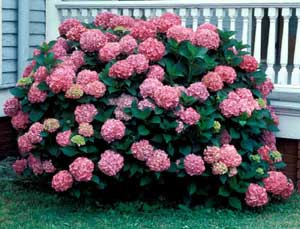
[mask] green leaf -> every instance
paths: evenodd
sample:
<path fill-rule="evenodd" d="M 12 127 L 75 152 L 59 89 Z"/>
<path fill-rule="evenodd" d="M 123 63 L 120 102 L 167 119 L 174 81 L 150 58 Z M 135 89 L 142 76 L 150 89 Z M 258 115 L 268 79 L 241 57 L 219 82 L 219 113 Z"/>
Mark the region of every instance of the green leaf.
<path fill-rule="evenodd" d="M 240 199 L 239 199 L 236 197 L 229 197 L 228 202 L 230 206 L 236 209 L 240 210 L 242 209 L 242 205 Z"/>
<path fill-rule="evenodd" d="M 239 139 L 240 137 L 240 135 L 238 131 L 233 128 L 230 128 L 229 132 L 232 139 Z"/>
<path fill-rule="evenodd" d="M 74 156 L 78 154 L 77 150 L 73 147 L 69 146 L 65 146 L 67 147 L 61 147 L 60 149 L 63 153 L 65 155 L 69 157 L 70 157 Z"/>
<path fill-rule="evenodd" d="M 18 98 L 22 98 L 24 97 L 26 92 L 25 91 L 23 88 L 19 87 L 15 87 L 15 88 L 10 89 L 10 93 L 16 97 Z"/>
<path fill-rule="evenodd" d="M 188 187 L 188 191 L 190 195 L 194 194 L 197 190 L 197 186 L 195 182 L 193 182 L 189 184 Z"/>
<path fill-rule="evenodd" d="M 32 109 L 29 114 L 29 117 L 32 122 L 36 122 L 40 120 L 44 114 L 44 111 L 35 109 Z"/>
<path fill-rule="evenodd" d="M 218 195 L 225 197 L 226 197 L 230 196 L 230 192 L 225 186 L 221 186 L 218 191 Z"/>
<path fill-rule="evenodd" d="M 48 148 L 48 152 L 53 156 L 55 157 L 59 156 L 59 153 L 58 146 L 54 144 L 49 144 Z"/>
<path fill-rule="evenodd" d="M 191 146 L 189 145 L 184 145 L 179 147 L 179 152 L 184 155 L 187 155 L 191 153 Z"/>
<path fill-rule="evenodd" d="M 42 82 L 37 86 L 39 90 L 40 89 L 42 91 L 48 91 L 49 89 L 49 88 L 46 82 Z"/>
<path fill-rule="evenodd" d="M 79 150 L 85 153 L 98 153 L 99 151 L 97 147 L 93 145 L 88 145 L 90 146 L 83 146 L 79 148 Z"/>
<path fill-rule="evenodd" d="M 148 118 L 151 114 L 152 110 L 151 112 L 151 109 L 147 108 L 143 110 L 139 110 L 138 108 L 134 107 L 130 110 L 132 111 L 132 115 L 136 118 L 144 120 Z"/>
<path fill-rule="evenodd" d="M 111 108 L 110 108 L 103 112 L 100 112 L 95 116 L 95 120 L 102 122 L 104 122 L 111 117 L 114 110 L 114 107 L 113 107 Z"/>
<path fill-rule="evenodd" d="M 145 176 L 141 178 L 140 182 L 140 186 L 144 186 L 149 184 L 150 182 L 151 184 L 151 178 L 149 176 Z"/>
<path fill-rule="evenodd" d="M 172 136 L 167 134 L 163 134 L 163 137 L 166 143 L 169 143 L 171 141 L 172 137 Z"/>
<path fill-rule="evenodd" d="M 161 123 L 161 118 L 158 116 L 154 116 L 150 119 L 150 123 L 158 124 Z"/>
<path fill-rule="evenodd" d="M 144 136 L 146 136 L 150 134 L 150 132 L 144 125 L 140 125 L 138 128 L 138 131 L 139 135 Z"/>
<path fill-rule="evenodd" d="M 94 175 L 93 174 L 92 180 L 94 183 L 99 184 L 100 184 L 100 178 L 98 176 Z"/>
<path fill-rule="evenodd" d="M 201 47 L 194 46 L 190 41 L 184 41 L 180 43 L 179 48 L 179 54 L 183 56 L 190 61 L 194 60 L 196 58 L 204 58 L 205 54 L 207 53 L 208 49 Z"/>

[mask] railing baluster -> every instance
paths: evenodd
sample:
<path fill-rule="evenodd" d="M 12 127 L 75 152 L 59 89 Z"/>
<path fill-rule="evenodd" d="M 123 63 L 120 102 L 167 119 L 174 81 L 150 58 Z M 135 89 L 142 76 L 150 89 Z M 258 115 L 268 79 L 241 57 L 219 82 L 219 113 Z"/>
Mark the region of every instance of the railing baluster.
<path fill-rule="evenodd" d="M 224 13 L 224 9 L 220 8 L 217 8 L 216 11 L 217 21 L 218 27 L 219 29 L 223 29 L 223 25 Z"/>
<path fill-rule="evenodd" d="M 243 23 L 242 32 L 242 40 L 244 44 L 248 44 L 250 42 L 248 42 L 249 26 L 249 10 L 250 12 L 249 8 L 242 8 L 241 11 L 241 15 L 243 19 L 242 18 Z"/>
<path fill-rule="evenodd" d="M 254 56 L 259 63 L 261 60 L 261 35 L 262 23 L 263 13 L 264 13 L 262 8 L 255 8 L 254 13 L 255 19 L 256 17 L 256 27 L 255 34 L 254 51 Z"/>
<path fill-rule="evenodd" d="M 179 10 L 179 14 L 182 20 L 182 26 L 186 27 L 184 26 L 186 26 L 187 14 L 187 10 L 184 8 L 180 8 Z"/>
<path fill-rule="evenodd" d="M 235 8 L 231 8 L 228 10 L 228 14 L 230 18 L 230 31 L 235 31 L 236 16 L 236 12 L 237 12 Z M 235 36 L 236 35 L 232 36 L 235 37 Z"/>
<path fill-rule="evenodd" d="M 133 15 L 136 19 L 140 19 L 142 17 L 142 13 L 140 9 L 136 9 L 136 7 L 133 11 Z"/>
<path fill-rule="evenodd" d="M 282 10 L 283 22 L 284 20 L 283 27 L 283 31 L 281 48 L 280 63 L 281 67 L 279 72 L 278 73 L 278 84 L 281 84 L 286 85 L 288 82 L 288 76 L 287 67 L 286 69 L 288 62 L 288 45 L 289 25 L 289 20 L 291 15 L 291 11 L 290 8 L 283 8 Z"/>
<path fill-rule="evenodd" d="M 269 29 L 269 35 L 267 53 L 267 66 L 266 73 L 269 78 L 274 82 L 275 82 L 275 72 L 274 68 L 275 60 L 275 54 L 276 34 L 276 20 L 278 16 L 278 9 L 276 8 L 269 8 L 268 10 L 268 14 L 270 22 Z"/>
<path fill-rule="evenodd" d="M 152 18 L 152 14 L 151 9 L 148 9 L 148 8 L 144 10 L 144 12 L 146 20 L 148 20 Z"/>
<path fill-rule="evenodd" d="M 191 11 L 192 23 L 192 27 L 194 31 L 197 29 L 198 25 L 198 16 L 199 12 L 197 8 L 192 8 Z"/>
<path fill-rule="evenodd" d="M 123 13 L 124 16 L 131 16 L 130 11 L 128 8 L 124 8 L 122 13 Z"/>
<path fill-rule="evenodd" d="M 300 64 L 300 8 L 297 8 L 296 11 L 296 16 L 298 20 L 297 21 L 297 30 L 295 47 L 294 54 L 294 58 L 293 62 L 294 66 L 291 77 L 291 84 L 294 85 L 300 85 L 300 68 L 299 70 Z"/>
<path fill-rule="evenodd" d="M 88 13 L 88 9 L 81 9 L 80 14 L 81 12 L 81 16 L 84 22 L 87 23 L 89 22 Z"/>
<path fill-rule="evenodd" d="M 204 8 L 203 10 L 203 14 L 205 21 L 206 22 L 210 22 L 211 14 L 211 9 L 209 8 Z"/>

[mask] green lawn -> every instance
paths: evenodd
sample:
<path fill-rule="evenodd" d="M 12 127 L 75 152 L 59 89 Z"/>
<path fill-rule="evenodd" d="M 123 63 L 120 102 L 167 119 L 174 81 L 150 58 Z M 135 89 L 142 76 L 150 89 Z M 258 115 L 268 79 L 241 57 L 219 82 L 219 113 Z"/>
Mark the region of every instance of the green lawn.
<path fill-rule="evenodd" d="M 192 210 L 180 209 L 162 208 L 158 205 L 152 206 L 146 205 L 144 210 L 138 210 L 142 208 L 142 203 L 136 202 L 118 204 L 114 207 L 106 206 L 97 207 L 89 205 L 78 204 L 70 199 L 57 196 L 50 192 L 44 192 L 36 188 L 23 186 L 8 168 L 8 160 L 0 163 L 0 229 L 11 228 L 15 229 L 18 228 L 44 229 L 51 228 L 127 228 L 184 228 L 188 229 L 193 228 L 278 228 L 300 228 L 300 197 L 297 193 L 290 199 L 285 202 L 273 204 L 264 209 L 257 211 L 248 211 L 238 212 L 226 209 L 221 209 L 217 210 L 213 209 L 199 208 Z"/>

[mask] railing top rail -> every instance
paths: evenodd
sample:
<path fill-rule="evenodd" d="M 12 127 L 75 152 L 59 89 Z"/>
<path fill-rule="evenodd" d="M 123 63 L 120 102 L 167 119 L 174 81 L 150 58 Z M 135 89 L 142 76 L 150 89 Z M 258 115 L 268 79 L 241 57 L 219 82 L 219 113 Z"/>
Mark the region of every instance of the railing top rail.
<path fill-rule="evenodd" d="M 300 7 L 300 0 L 253 0 L 249 1 L 241 0 L 213 0 L 215 1 L 207 0 L 186 0 L 182 1 L 176 0 L 150 1 L 95 1 L 97 0 L 81 1 L 63 0 L 57 2 L 56 7 L 59 8 L 72 8 L 75 6 L 90 8 L 98 7 L 105 8 L 156 8 L 158 7 L 163 8 L 190 8 L 195 7 L 218 8 L 255 8 L 260 7 L 265 8 L 272 7 L 279 8 L 288 7 L 293 8 Z"/>

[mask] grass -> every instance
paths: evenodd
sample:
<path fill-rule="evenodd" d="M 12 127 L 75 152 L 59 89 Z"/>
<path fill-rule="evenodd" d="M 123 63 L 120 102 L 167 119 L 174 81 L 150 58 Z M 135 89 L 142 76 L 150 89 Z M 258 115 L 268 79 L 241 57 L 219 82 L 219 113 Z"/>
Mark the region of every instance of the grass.
<path fill-rule="evenodd" d="M 27 187 L 18 180 L 7 165 L 12 160 L 8 160 L 0 163 L 0 229 L 13 228 L 13 229 L 22 228 L 40 229 L 57 228 L 111 228 L 115 229 L 122 228 L 127 229 L 170 228 L 174 229 L 181 228 L 187 229 L 196 228 L 225 228 L 229 229 L 238 228 L 300 228 L 300 197 L 297 193 L 287 201 L 269 205 L 269 206 L 263 209 L 254 211 L 245 210 L 241 212 L 224 209 L 209 209 L 201 207 L 192 210 L 186 209 L 175 209 L 163 207 L 159 204 L 152 206 L 138 202 L 122 203 L 117 204 L 113 207 L 109 206 L 103 206 L 97 207 L 85 204 L 79 204 L 68 198 L 55 195 L 51 191 L 47 192 L 31 186 Z M 144 210 L 139 210 L 144 207 Z"/>

